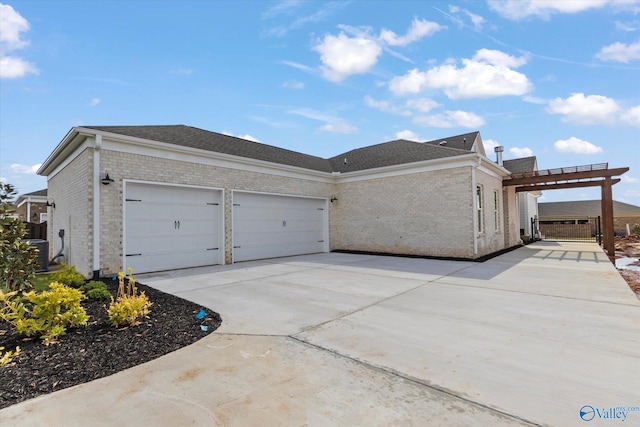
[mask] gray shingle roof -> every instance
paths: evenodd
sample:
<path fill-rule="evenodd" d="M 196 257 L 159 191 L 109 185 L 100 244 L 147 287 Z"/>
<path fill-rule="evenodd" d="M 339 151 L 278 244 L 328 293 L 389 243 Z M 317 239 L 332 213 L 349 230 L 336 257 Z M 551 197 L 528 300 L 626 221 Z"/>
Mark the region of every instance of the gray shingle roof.
<path fill-rule="evenodd" d="M 439 146 L 470 151 L 479 132 L 478 131 L 469 133 L 425 142 L 427 144 Z"/>
<path fill-rule="evenodd" d="M 513 173 L 517 173 L 532 172 L 537 169 L 535 155 L 530 157 L 520 158 L 516 159 L 506 160 L 503 162 L 504 168 Z"/>
<path fill-rule="evenodd" d="M 567 217 L 596 216 L 601 215 L 601 200 L 589 200 L 587 201 L 576 201 L 556 202 L 538 203 L 539 216 L 542 220 L 546 217 Z M 613 201 L 613 209 L 614 215 L 640 215 L 640 207 L 622 202 Z"/>
<path fill-rule="evenodd" d="M 39 196 L 46 197 L 48 193 L 47 190 L 48 189 L 43 189 L 41 190 L 40 190 L 28 193 L 21 195 L 21 197 L 28 196 Z"/>
<path fill-rule="evenodd" d="M 432 145 L 427 143 L 420 143 L 404 140 L 396 140 L 389 142 L 352 150 L 329 159 L 333 170 L 342 173 L 376 168 L 388 166 L 443 158 L 467 154 L 470 151 Z"/>
<path fill-rule="evenodd" d="M 247 140 L 183 125 L 161 125 L 159 126 L 82 126 L 85 128 L 97 130 L 145 139 L 210 151 L 292 166 L 326 172 L 331 172 L 329 163 L 326 159 Z"/>
<path fill-rule="evenodd" d="M 478 132 L 461 135 L 447 139 L 448 143 L 443 146 L 438 145 L 439 140 L 421 143 L 404 140 L 397 140 L 357 149 L 326 159 L 243 139 L 182 125 L 162 125 L 160 126 L 82 126 L 85 128 L 172 144 L 221 153 L 324 172 L 350 172 L 461 155 L 468 154 Z M 457 150 L 456 146 L 465 147 Z M 344 158 L 348 159 L 345 165 Z M 466 143 L 462 142 L 466 137 Z"/>

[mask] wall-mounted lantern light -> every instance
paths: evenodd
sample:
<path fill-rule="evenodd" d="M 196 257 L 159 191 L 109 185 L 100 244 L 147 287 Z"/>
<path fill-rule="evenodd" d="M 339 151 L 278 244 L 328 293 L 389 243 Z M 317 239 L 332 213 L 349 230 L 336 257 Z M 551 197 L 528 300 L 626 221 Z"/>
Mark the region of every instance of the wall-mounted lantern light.
<path fill-rule="evenodd" d="M 108 171 L 103 179 L 101 179 L 101 183 L 104 185 L 108 185 L 113 182 L 115 181 L 109 177 Z"/>
<path fill-rule="evenodd" d="M 54 201 L 52 200 L 47 199 L 46 204 L 47 207 L 51 207 L 55 209 L 55 205 L 56 206 Z"/>
<path fill-rule="evenodd" d="M 330 197 L 330 202 L 332 203 L 338 200 L 336 196 L 334 195 L 332 195 L 331 199 Z"/>

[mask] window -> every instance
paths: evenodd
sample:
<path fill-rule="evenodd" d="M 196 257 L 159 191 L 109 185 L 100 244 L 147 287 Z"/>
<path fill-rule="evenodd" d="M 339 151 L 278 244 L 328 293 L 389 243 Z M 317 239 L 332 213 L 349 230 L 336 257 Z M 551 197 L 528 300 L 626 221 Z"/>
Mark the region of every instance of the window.
<path fill-rule="evenodd" d="M 477 229 L 478 233 L 483 233 L 483 195 L 482 186 L 477 185 L 476 190 L 476 195 L 477 217 Z"/>
<path fill-rule="evenodd" d="M 41 213 L 40 216 L 40 223 L 47 222 L 48 217 L 47 214 L 48 213 Z"/>
<path fill-rule="evenodd" d="M 500 201 L 499 194 L 498 190 L 494 190 L 494 219 L 495 231 L 499 231 L 500 229 Z"/>

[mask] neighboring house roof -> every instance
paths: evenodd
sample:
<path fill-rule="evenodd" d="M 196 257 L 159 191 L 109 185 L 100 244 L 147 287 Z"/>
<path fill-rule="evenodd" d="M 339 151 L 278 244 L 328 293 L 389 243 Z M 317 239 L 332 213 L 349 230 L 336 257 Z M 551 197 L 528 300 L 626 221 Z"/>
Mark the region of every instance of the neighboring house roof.
<path fill-rule="evenodd" d="M 516 159 L 506 160 L 503 163 L 504 168 L 513 174 L 517 173 L 532 172 L 537 170 L 537 163 L 535 155 L 530 157 L 520 158 Z"/>
<path fill-rule="evenodd" d="M 539 203 L 538 205 L 540 218 L 549 217 L 568 217 L 591 216 L 596 216 L 601 215 L 601 200 L 589 200 L 587 201 L 577 201 L 555 202 Z M 614 215 L 621 216 L 631 216 L 640 215 L 640 207 L 622 202 L 613 201 L 613 209 Z"/>
<path fill-rule="evenodd" d="M 479 133 L 475 132 L 446 139 L 448 143 L 443 146 L 438 144 L 439 140 L 423 143 L 401 140 L 397 140 L 349 151 L 329 159 L 325 159 L 260 143 L 183 125 L 170 125 L 168 126 L 82 126 L 85 128 L 199 149 L 304 168 L 324 172 L 350 172 L 402 164 L 469 154 L 472 145 Z M 453 145 L 462 147 L 468 145 L 466 149 L 456 149 Z"/>
<path fill-rule="evenodd" d="M 28 193 L 21 195 L 21 197 L 28 196 L 46 197 L 47 195 L 47 189 L 44 189 L 36 191 L 29 193 Z"/>
<path fill-rule="evenodd" d="M 16 200 L 15 204 L 17 208 L 18 207 L 29 201 L 32 203 L 46 203 L 47 193 L 47 189 L 43 189 L 36 191 L 20 195 Z"/>

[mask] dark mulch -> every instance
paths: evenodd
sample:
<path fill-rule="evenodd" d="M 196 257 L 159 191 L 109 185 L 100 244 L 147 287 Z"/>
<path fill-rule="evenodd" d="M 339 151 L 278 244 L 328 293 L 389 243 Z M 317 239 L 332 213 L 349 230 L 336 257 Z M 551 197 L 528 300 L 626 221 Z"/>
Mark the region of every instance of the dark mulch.
<path fill-rule="evenodd" d="M 152 304 L 150 314 L 138 326 L 115 328 L 109 324 L 104 306 L 109 304 L 103 300 L 82 302 L 90 318 L 87 326 L 69 330 L 57 343 L 45 346 L 39 338 L 26 339 L 13 333 L 9 325 L 0 318 L 0 347 L 5 346 L 5 351 L 14 349 L 19 344 L 22 353 L 10 364 L 0 368 L 0 409 L 25 400 L 113 374 L 130 367 L 146 362 L 193 343 L 217 329 L 221 323 L 220 315 L 205 308 L 206 316 L 196 320 L 196 314 L 202 309 L 199 305 L 138 283 L 138 289 L 145 292 Z M 117 282 L 104 280 L 113 295 L 117 293 Z M 207 332 L 202 330 L 201 325 L 208 326 Z"/>

